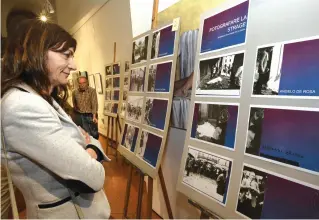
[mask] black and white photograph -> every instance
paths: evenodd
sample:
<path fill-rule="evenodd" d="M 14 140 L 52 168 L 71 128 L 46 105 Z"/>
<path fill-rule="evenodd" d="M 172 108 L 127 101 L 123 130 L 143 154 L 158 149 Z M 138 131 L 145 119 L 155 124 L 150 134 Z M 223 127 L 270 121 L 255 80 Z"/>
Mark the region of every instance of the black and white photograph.
<path fill-rule="evenodd" d="M 142 110 L 144 98 L 143 96 L 130 96 L 128 97 L 127 106 L 126 119 L 135 121 L 140 122 L 141 122 L 142 114 Z"/>
<path fill-rule="evenodd" d="M 112 112 L 111 111 L 112 107 L 112 103 L 110 102 L 105 102 L 104 105 L 104 114 Z"/>
<path fill-rule="evenodd" d="M 260 48 L 257 49 L 257 54 L 255 66 L 254 79 L 254 84 L 253 95 L 278 95 L 279 90 L 280 76 L 279 66 L 280 56 L 282 53 L 282 46 L 279 44 Z"/>
<path fill-rule="evenodd" d="M 120 111 L 120 115 L 121 117 L 125 117 L 126 107 L 126 103 L 122 103 Z"/>
<path fill-rule="evenodd" d="M 135 127 L 134 126 L 129 124 L 125 124 L 124 131 L 124 132 L 121 143 L 122 145 L 123 146 L 133 152 L 134 152 L 135 148 L 136 141 L 139 130 L 139 128 Z"/>
<path fill-rule="evenodd" d="M 124 90 L 123 93 L 123 101 L 126 101 L 128 96 L 128 91 Z"/>
<path fill-rule="evenodd" d="M 236 96 L 240 96 L 240 87 L 241 89 L 244 67 L 244 52 L 239 52 L 241 53 L 225 55 L 220 57 L 216 57 L 205 60 L 201 60 L 199 65 L 200 69 L 199 79 L 197 82 L 197 88 L 196 95 L 217 95 Z"/>
<path fill-rule="evenodd" d="M 159 49 L 160 33 L 160 31 L 155 32 L 153 33 L 152 42 L 151 57 L 151 59 L 157 58 L 158 57 Z"/>
<path fill-rule="evenodd" d="M 112 78 L 108 78 L 104 81 L 106 82 L 105 87 L 107 89 L 113 88 L 112 87 Z"/>
<path fill-rule="evenodd" d="M 105 72 L 106 76 L 112 75 L 112 65 L 109 65 L 105 66 Z"/>
<path fill-rule="evenodd" d="M 146 68 L 144 65 L 143 67 L 141 67 L 131 70 L 130 83 L 130 91 L 143 92 L 144 90 L 144 83 Z"/>
<path fill-rule="evenodd" d="M 191 137 L 207 142 L 219 145 L 225 147 L 234 149 L 235 144 L 235 139 L 237 123 L 238 111 L 238 105 L 226 105 L 203 103 L 196 103 L 194 109 L 194 113 L 192 127 Z"/>
<path fill-rule="evenodd" d="M 145 151 L 148 137 L 149 133 L 148 132 L 142 131 L 139 144 L 138 143 L 136 153 L 139 157 L 143 158 L 144 156 Z"/>
<path fill-rule="evenodd" d="M 240 187 L 237 206 L 237 211 L 245 215 L 250 218 L 255 219 L 260 219 L 264 202 L 266 185 L 268 177 L 268 174 L 259 170 L 250 167 L 244 166 Z"/>
<path fill-rule="evenodd" d="M 130 63 L 131 62 L 127 61 L 125 63 L 125 72 L 129 72 L 130 67 Z"/>
<path fill-rule="evenodd" d="M 124 87 L 123 85 L 124 90 L 128 90 L 129 88 L 129 77 L 130 76 L 126 75 L 124 77 Z"/>
<path fill-rule="evenodd" d="M 262 125 L 264 117 L 264 113 L 265 109 L 263 108 L 255 108 L 255 107 L 250 109 L 249 123 L 248 128 L 246 143 L 246 153 L 247 153 L 255 155 L 259 155 L 261 139 L 262 135 Z"/>
<path fill-rule="evenodd" d="M 148 39 L 149 37 L 147 36 L 145 36 L 138 39 L 133 42 L 132 59 L 132 64 L 135 64 L 140 62 L 148 60 L 147 59 L 147 55 Z"/>
<path fill-rule="evenodd" d="M 95 89 L 96 87 L 95 82 L 95 78 L 93 74 L 91 74 L 91 76 L 90 74 L 88 78 L 89 84 L 90 87 Z"/>
<path fill-rule="evenodd" d="M 183 181 L 186 184 L 206 195 L 224 204 L 225 204 L 231 170 L 231 166 L 232 162 L 221 157 L 211 154 L 207 153 L 195 148 L 189 147 L 188 150 L 188 154 L 185 167 Z"/>
<path fill-rule="evenodd" d="M 112 91 L 111 90 L 107 90 L 105 93 L 105 100 L 111 100 L 112 98 Z"/>

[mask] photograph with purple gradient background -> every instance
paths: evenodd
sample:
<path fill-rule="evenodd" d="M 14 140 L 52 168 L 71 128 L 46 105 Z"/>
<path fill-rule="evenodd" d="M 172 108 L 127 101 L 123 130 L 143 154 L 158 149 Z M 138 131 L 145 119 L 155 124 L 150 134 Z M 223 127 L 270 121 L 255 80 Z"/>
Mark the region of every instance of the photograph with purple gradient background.
<path fill-rule="evenodd" d="M 238 197 L 237 210 L 240 213 L 250 218 L 255 219 L 319 219 L 319 214 L 318 204 L 319 200 L 319 192 L 318 188 L 314 188 L 300 184 L 284 178 L 245 165 L 243 168 L 243 173 Z"/>
<path fill-rule="evenodd" d="M 166 63 L 156 64 L 152 65 L 149 67 L 148 84 L 148 92 L 169 92 L 170 88 L 170 82 L 172 66 L 172 62 L 168 62 Z"/>
<path fill-rule="evenodd" d="M 119 88 L 120 86 L 120 77 L 114 77 L 113 80 L 113 88 Z"/>
<path fill-rule="evenodd" d="M 121 145 L 133 152 L 134 152 L 137 138 L 139 130 L 139 128 L 137 127 L 132 126 L 134 125 L 128 124 L 126 123 L 124 128 L 124 132 L 122 138 Z"/>
<path fill-rule="evenodd" d="M 152 41 L 151 58 L 151 59 L 158 58 L 166 56 L 173 55 L 174 49 L 175 33 L 177 32 L 173 31 L 172 30 L 172 25 L 169 26 L 164 28 L 158 31 L 153 33 Z"/>
<path fill-rule="evenodd" d="M 119 100 L 120 94 L 119 96 L 120 92 L 119 90 L 114 90 L 112 95 L 112 99 L 115 101 L 119 101 Z"/>
<path fill-rule="evenodd" d="M 168 100 L 157 99 L 151 98 L 146 98 L 144 122 L 144 124 L 163 130 L 164 130 L 166 118 L 167 109 L 168 105 Z"/>
<path fill-rule="evenodd" d="M 319 109 L 307 110 L 279 109 L 262 108 L 255 107 L 251 108 L 246 147 L 246 153 L 277 161 L 286 164 L 294 166 L 312 171 L 319 172 L 319 162 L 318 158 L 319 152 L 319 134 L 318 136 L 319 113 Z"/>
<path fill-rule="evenodd" d="M 208 52 L 225 48 L 232 46 L 239 45 L 245 43 L 246 39 L 246 32 L 247 28 L 248 16 L 249 0 L 227 9 L 219 13 L 209 17 L 204 20 L 202 37 L 201 48 L 201 53 Z"/>
<path fill-rule="evenodd" d="M 200 140 L 210 143 L 216 144 L 224 147 L 234 149 L 237 124 L 238 112 L 238 105 L 224 105 L 204 103 L 195 103 L 193 119 L 191 134 L 191 137 Z"/>
<path fill-rule="evenodd" d="M 148 163 L 154 167 L 156 167 L 156 165 L 161 146 L 162 142 L 162 137 L 155 135 L 144 130 L 143 130 L 141 134 L 141 136 L 139 146 L 136 153 L 137 153 L 138 156 L 142 158 Z"/>
<path fill-rule="evenodd" d="M 120 73 L 120 63 L 117 63 L 113 64 L 113 75 L 121 74 Z"/>
<path fill-rule="evenodd" d="M 183 179 L 183 183 L 220 202 L 224 204 L 226 203 L 227 194 L 229 182 L 231 171 L 232 161 L 228 160 L 216 155 L 205 152 L 195 148 L 189 147 L 188 150 L 188 154 L 185 167 Z"/>
<path fill-rule="evenodd" d="M 299 40 L 287 43 L 283 42 L 265 46 L 262 46 L 258 48 L 255 67 L 254 86 L 253 95 L 268 95 L 291 96 L 319 96 L 319 71 L 319 37 L 309 40 Z"/>
<path fill-rule="evenodd" d="M 118 112 L 118 103 L 113 103 L 112 106 L 111 112 L 115 114 L 119 113 Z"/>

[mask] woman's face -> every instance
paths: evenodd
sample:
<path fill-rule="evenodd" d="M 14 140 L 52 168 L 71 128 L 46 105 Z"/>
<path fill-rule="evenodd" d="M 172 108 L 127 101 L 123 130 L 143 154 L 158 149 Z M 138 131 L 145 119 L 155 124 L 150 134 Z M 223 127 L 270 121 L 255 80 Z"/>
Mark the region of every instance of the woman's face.
<path fill-rule="evenodd" d="M 76 70 L 76 66 L 74 60 L 74 50 L 73 48 L 69 48 L 69 49 L 63 52 L 56 52 L 49 50 L 47 56 L 47 66 L 49 73 L 49 78 L 50 82 L 53 87 L 61 85 L 65 85 L 69 82 L 68 81 L 67 79 L 70 74 L 70 71 Z"/>

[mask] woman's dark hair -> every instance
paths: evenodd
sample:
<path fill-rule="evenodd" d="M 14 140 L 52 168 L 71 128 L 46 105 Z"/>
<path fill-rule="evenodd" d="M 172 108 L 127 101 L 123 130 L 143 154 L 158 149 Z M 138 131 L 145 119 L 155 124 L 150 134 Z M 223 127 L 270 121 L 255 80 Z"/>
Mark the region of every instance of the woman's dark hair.
<path fill-rule="evenodd" d="M 47 101 L 52 105 L 52 98 L 56 100 L 63 107 L 68 97 L 67 86 L 62 85 L 54 88 L 51 95 L 49 91 L 51 86 L 48 75 L 47 62 L 47 54 L 49 50 L 57 52 L 63 52 L 71 48 L 76 49 L 76 40 L 66 31 L 58 25 L 53 23 L 42 22 L 37 19 L 27 19 L 20 22 L 17 31 L 8 37 L 2 64 L 1 87 L 1 96 L 3 96 L 6 91 L 20 83 L 26 83 L 42 96 Z"/>

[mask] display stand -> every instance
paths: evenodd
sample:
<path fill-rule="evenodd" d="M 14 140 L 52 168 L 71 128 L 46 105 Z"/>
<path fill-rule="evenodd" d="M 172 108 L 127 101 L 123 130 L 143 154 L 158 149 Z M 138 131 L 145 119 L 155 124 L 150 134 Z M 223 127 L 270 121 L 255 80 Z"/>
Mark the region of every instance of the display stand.
<path fill-rule="evenodd" d="M 136 219 L 141 219 L 142 204 L 144 184 L 144 177 L 147 176 L 148 178 L 148 184 L 147 189 L 148 187 L 147 201 L 147 205 L 146 218 L 151 220 L 152 216 L 152 210 L 153 188 L 153 178 L 144 173 L 139 169 L 135 167 L 131 162 L 129 165 L 130 166 L 129 171 L 129 175 L 127 183 L 125 198 L 124 210 L 123 219 L 128 219 L 127 215 L 129 202 L 130 192 L 132 182 L 132 178 L 133 168 L 137 169 L 140 176 L 139 180 L 138 201 L 136 213 Z M 174 218 L 170 204 L 168 195 L 164 179 L 163 174 L 161 167 L 159 169 L 159 176 L 161 188 L 163 192 L 165 203 L 167 210 L 169 218 L 172 219 Z"/>
<path fill-rule="evenodd" d="M 222 219 L 219 216 L 206 209 L 197 203 L 192 200 L 188 199 L 188 203 L 190 204 L 201 211 L 200 218 L 201 219 Z"/>

